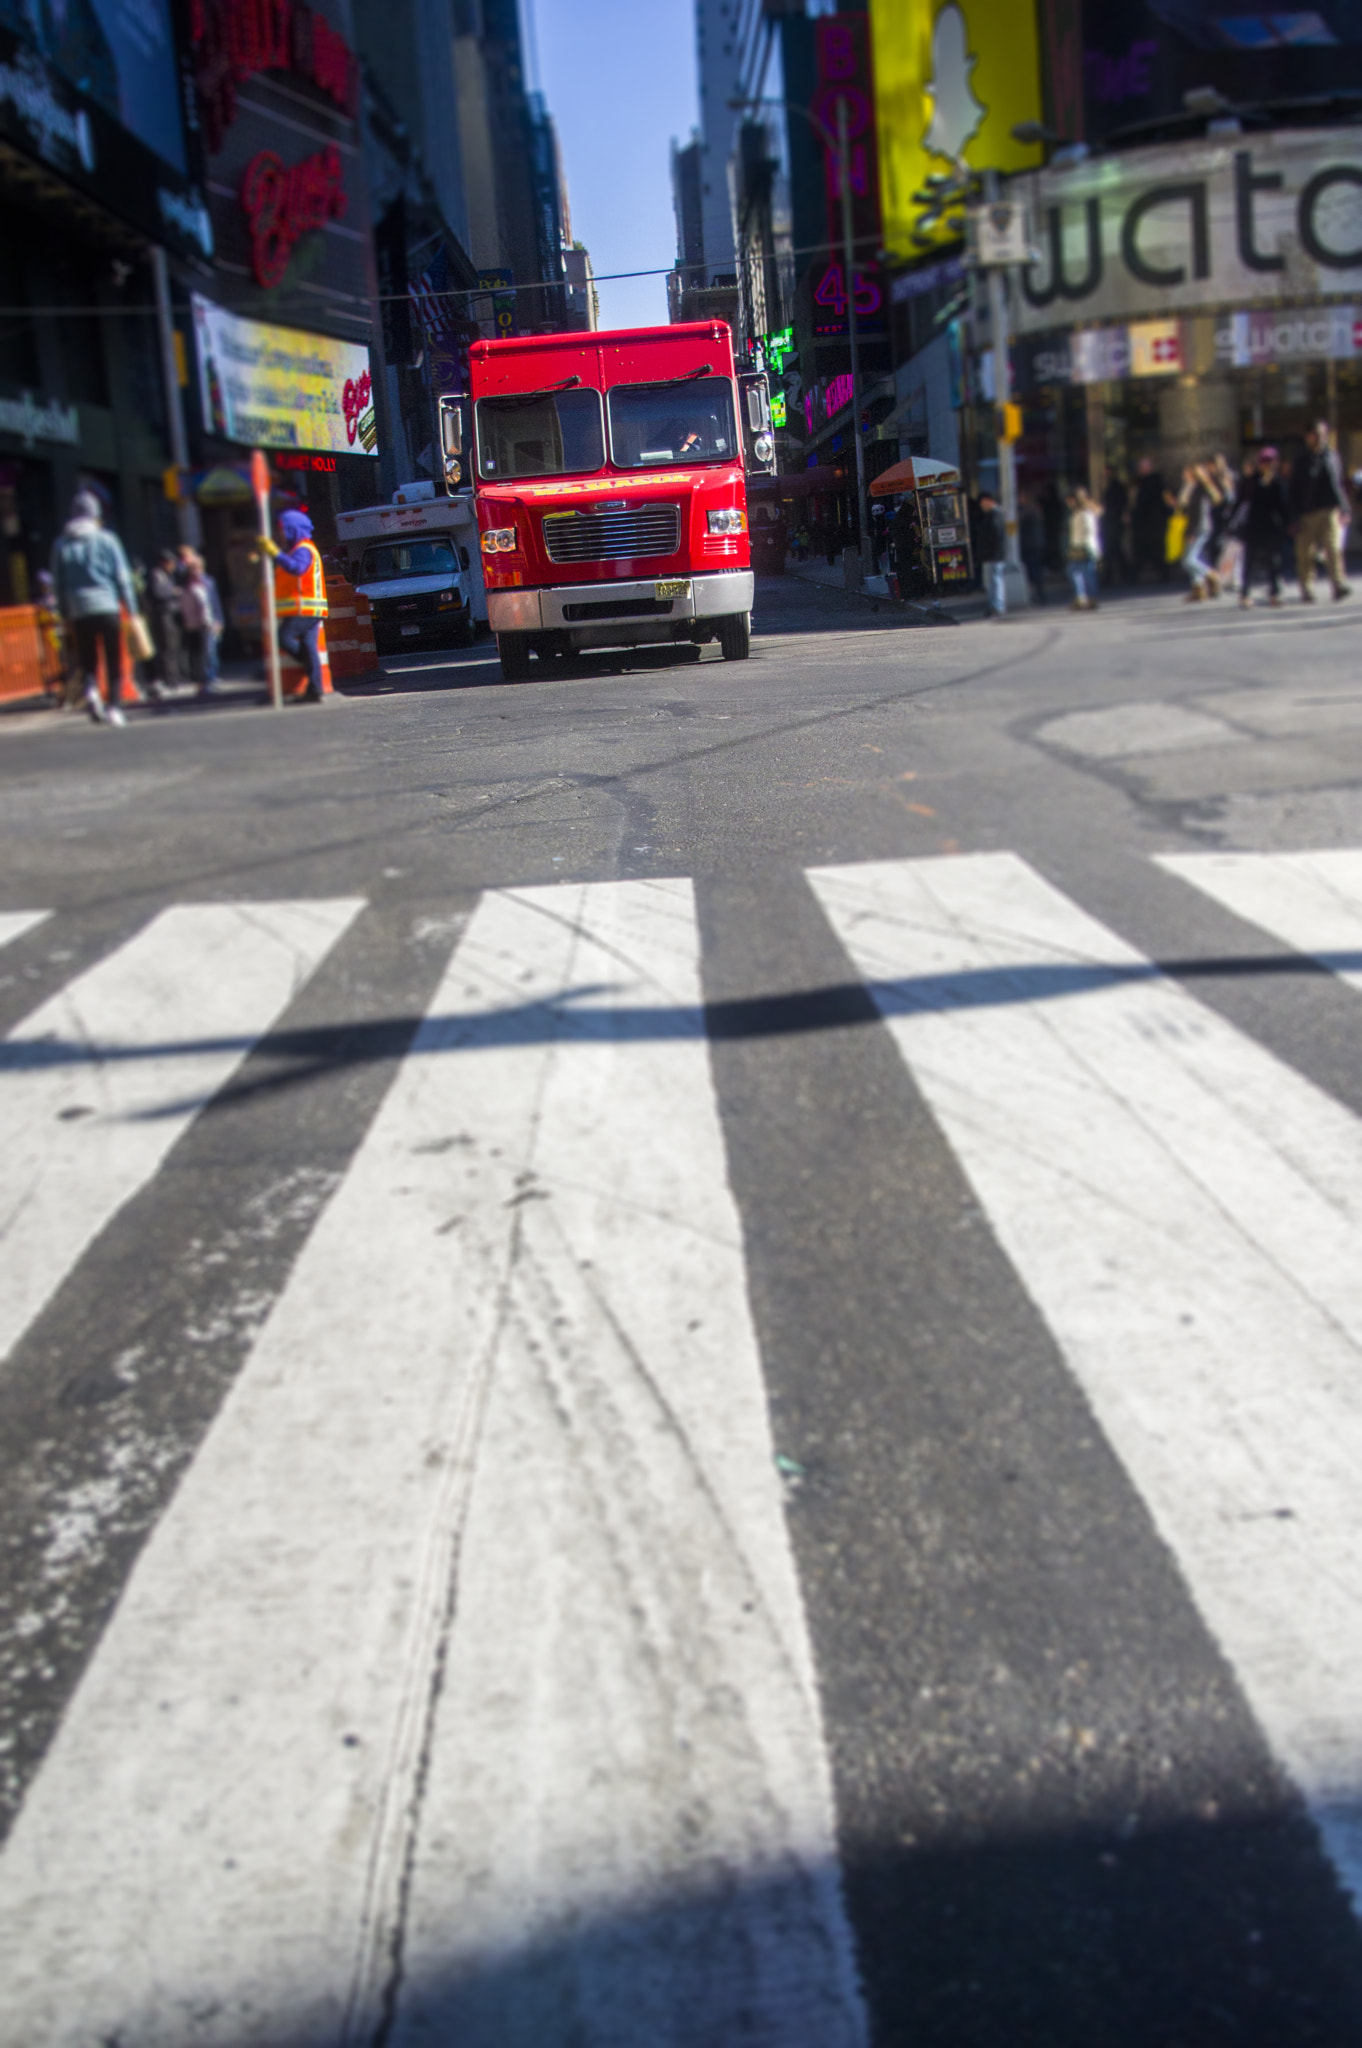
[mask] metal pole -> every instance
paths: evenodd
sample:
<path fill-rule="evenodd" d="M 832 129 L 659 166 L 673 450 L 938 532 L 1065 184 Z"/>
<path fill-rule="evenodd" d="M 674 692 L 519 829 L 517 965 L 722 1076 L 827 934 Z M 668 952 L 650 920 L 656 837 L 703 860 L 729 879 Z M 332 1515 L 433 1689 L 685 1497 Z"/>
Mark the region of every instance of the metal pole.
<path fill-rule="evenodd" d="M 1007 304 L 1003 272 L 1000 267 L 990 267 L 987 274 L 991 336 L 994 367 L 994 400 L 999 416 L 1011 397 Z M 1015 458 L 1012 444 L 999 433 L 997 437 L 999 488 L 1005 527 L 1005 561 L 1020 567 L 1019 530 Z M 998 188 L 997 172 L 986 172 L 984 180 L 985 205 L 991 205 L 996 200 Z"/>
<path fill-rule="evenodd" d="M 865 454 L 860 425 L 861 392 L 858 335 L 853 262 L 853 234 L 847 98 L 839 96 L 837 103 L 837 126 L 843 239 L 844 281 L 847 299 L 852 387 L 852 427 L 856 458 L 857 500 L 860 553 L 863 579 L 870 535 L 865 472 Z"/>
<path fill-rule="evenodd" d="M 273 708 L 280 711 L 283 707 L 280 653 L 278 642 L 273 559 L 263 546 L 260 551 L 262 583 L 262 608 L 264 620 L 264 655 Z M 270 482 L 266 459 L 258 449 L 252 456 L 252 482 L 256 499 L 260 535 L 265 539 L 271 538 L 270 499 Z"/>
<path fill-rule="evenodd" d="M 175 340 L 167 261 L 164 249 L 154 244 L 150 253 L 157 314 L 157 321 L 171 457 L 178 472 L 188 470 L 189 457 Z M 178 498 L 175 507 L 178 532 L 182 543 L 196 547 L 200 546 L 201 530 L 197 506 L 192 500 Z"/>

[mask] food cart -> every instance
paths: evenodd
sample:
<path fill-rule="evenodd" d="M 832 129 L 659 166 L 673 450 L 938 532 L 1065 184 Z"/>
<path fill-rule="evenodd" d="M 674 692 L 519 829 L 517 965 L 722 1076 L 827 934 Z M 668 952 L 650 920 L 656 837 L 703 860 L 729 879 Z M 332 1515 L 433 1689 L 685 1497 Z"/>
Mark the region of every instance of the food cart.
<path fill-rule="evenodd" d="M 974 578 L 967 505 L 959 470 L 934 458 L 919 456 L 899 461 L 874 479 L 869 486 L 871 498 L 913 497 L 917 532 L 917 559 L 909 572 L 916 587 L 909 588 L 902 561 L 899 567 L 900 596 L 942 596 L 967 588 Z"/>

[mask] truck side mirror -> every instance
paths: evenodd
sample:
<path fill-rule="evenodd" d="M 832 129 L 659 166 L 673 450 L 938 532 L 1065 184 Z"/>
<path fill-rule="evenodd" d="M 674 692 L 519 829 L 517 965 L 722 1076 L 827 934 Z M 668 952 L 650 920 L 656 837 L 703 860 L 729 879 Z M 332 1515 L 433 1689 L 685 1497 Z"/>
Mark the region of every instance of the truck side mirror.
<path fill-rule="evenodd" d="M 747 385 L 746 396 L 749 427 L 754 434 L 761 432 L 767 423 L 764 417 L 763 394 L 761 386 L 754 382 Z"/>
<path fill-rule="evenodd" d="M 446 486 L 451 489 L 461 481 L 463 473 L 462 457 L 463 447 L 462 422 L 462 407 L 457 399 L 441 397 L 439 401 L 440 437 Z"/>

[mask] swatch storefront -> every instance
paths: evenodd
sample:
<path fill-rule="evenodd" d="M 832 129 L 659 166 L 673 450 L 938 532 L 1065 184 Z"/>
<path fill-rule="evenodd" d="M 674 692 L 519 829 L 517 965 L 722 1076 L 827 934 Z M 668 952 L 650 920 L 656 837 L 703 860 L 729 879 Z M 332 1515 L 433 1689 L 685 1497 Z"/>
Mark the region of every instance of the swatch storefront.
<path fill-rule="evenodd" d="M 1028 479 L 1085 477 L 1099 493 L 1111 468 L 1127 474 L 1147 455 L 1170 477 L 1186 463 L 1221 450 L 1233 459 L 1267 441 L 1293 452 L 1311 419 L 1330 419 L 1350 470 L 1362 469 L 1362 132 L 1329 128 L 1218 134 L 1203 141 L 1146 147 L 1020 177 L 1012 188 L 1026 203 L 1037 260 L 1015 283 L 1011 311 L 1014 383 L 1024 408 L 1023 464 Z"/>

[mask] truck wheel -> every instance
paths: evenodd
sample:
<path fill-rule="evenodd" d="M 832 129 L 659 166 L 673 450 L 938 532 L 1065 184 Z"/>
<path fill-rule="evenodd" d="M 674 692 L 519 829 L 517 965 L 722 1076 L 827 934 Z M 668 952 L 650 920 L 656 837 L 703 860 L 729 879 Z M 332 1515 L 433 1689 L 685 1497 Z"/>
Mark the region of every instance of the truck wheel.
<path fill-rule="evenodd" d="M 527 635 L 520 633 L 500 633 L 496 638 L 503 678 L 506 682 L 518 682 L 527 680 L 531 672 L 531 661 Z"/>
<path fill-rule="evenodd" d="M 747 660 L 750 652 L 750 614 L 745 612 L 724 616 L 719 620 L 718 635 L 723 658 L 727 661 Z"/>

